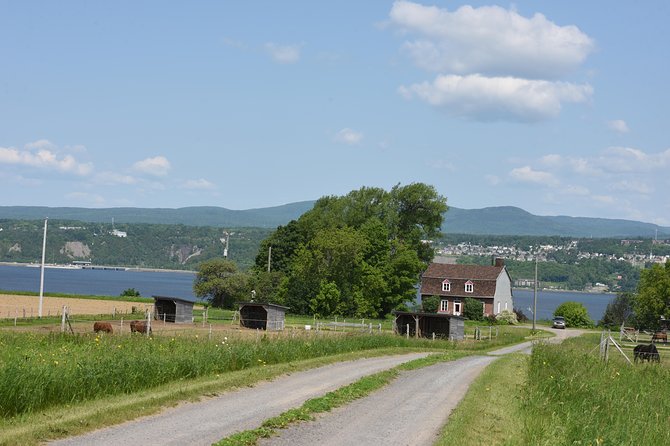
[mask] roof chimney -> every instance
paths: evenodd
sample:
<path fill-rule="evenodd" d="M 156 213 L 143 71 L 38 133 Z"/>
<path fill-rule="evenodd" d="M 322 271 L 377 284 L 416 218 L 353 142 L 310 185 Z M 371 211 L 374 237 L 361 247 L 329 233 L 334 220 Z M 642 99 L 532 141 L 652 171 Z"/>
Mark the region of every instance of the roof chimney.
<path fill-rule="evenodd" d="M 495 258 L 494 261 L 494 266 L 497 267 L 503 267 L 505 264 L 504 259 L 500 258 Z"/>

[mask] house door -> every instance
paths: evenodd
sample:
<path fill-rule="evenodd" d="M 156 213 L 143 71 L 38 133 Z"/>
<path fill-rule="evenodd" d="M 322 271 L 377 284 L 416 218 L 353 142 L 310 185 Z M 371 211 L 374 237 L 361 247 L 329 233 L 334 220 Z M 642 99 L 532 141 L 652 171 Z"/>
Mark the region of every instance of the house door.
<path fill-rule="evenodd" d="M 461 302 L 459 301 L 454 301 L 454 315 L 459 316 L 461 315 Z"/>

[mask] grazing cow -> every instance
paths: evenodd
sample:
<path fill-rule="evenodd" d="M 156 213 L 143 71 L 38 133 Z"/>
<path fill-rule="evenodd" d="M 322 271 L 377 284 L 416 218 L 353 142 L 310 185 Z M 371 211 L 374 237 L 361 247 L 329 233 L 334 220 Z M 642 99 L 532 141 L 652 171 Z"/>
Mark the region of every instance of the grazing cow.
<path fill-rule="evenodd" d="M 130 324 L 131 333 L 147 333 L 147 327 L 150 335 L 152 332 L 151 327 L 148 327 L 146 322 L 144 321 L 140 321 L 134 320 L 136 321 L 131 321 Z"/>
<path fill-rule="evenodd" d="M 94 326 L 93 328 L 95 333 L 102 332 L 103 332 L 111 334 L 113 333 L 113 329 L 111 323 L 107 322 L 94 322 Z"/>
<path fill-rule="evenodd" d="M 656 341 L 662 341 L 663 343 L 667 343 L 667 333 L 662 331 L 658 332 L 655 332 L 652 336 L 652 343 Z"/>
<path fill-rule="evenodd" d="M 653 343 L 648 345 L 642 344 L 637 345 L 634 349 L 634 362 L 637 363 L 638 359 L 643 362 L 645 361 L 653 362 L 651 361 L 660 363 L 660 355 L 655 345 Z"/>

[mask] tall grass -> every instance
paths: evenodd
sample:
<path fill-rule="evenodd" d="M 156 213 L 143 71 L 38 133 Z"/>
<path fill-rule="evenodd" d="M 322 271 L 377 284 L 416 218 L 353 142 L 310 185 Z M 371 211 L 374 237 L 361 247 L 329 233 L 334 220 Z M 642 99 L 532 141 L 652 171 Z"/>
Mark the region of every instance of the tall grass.
<path fill-rule="evenodd" d="M 305 336 L 270 340 L 264 336 L 259 341 L 239 339 L 232 341 L 226 339 L 210 340 L 188 337 L 168 337 L 81 335 L 74 336 L 58 334 L 44 335 L 0 332 L 0 416 L 9 417 L 57 405 L 69 404 L 102 396 L 129 393 L 180 380 L 284 362 L 294 361 L 347 352 L 389 347 L 435 348 L 451 346 L 446 342 L 435 342 L 383 335 L 369 336 Z"/>
<path fill-rule="evenodd" d="M 670 370 L 666 365 L 648 364 L 631 366 L 613 356 L 608 364 L 603 363 L 593 351 L 599 341 L 591 335 L 566 341 L 561 345 L 540 345 L 535 348 L 531 357 L 523 408 L 525 415 L 524 443 L 537 445 L 562 444 L 602 445 L 617 444 L 670 444 Z"/>

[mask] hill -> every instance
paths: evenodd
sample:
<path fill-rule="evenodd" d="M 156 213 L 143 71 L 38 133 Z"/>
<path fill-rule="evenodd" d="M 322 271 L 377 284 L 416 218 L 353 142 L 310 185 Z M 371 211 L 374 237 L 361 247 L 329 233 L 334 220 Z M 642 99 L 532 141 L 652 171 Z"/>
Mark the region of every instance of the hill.
<path fill-rule="evenodd" d="M 274 228 L 297 218 L 313 206 L 314 201 L 304 201 L 272 207 L 244 210 L 232 210 L 220 207 L 188 207 L 175 209 L 163 208 L 103 208 L 99 209 L 56 207 L 0 206 L 0 219 L 39 220 L 46 218 L 102 223 L 127 223 L 178 224 L 192 226 L 209 226 L 223 228 L 255 227 L 260 228 Z M 537 216 L 517 207 L 503 206 L 478 209 L 462 209 L 453 207 L 446 213 L 442 231 L 448 233 L 503 235 L 525 235 L 599 238 L 614 237 L 654 237 L 657 231 L 660 238 L 670 237 L 670 227 L 663 227 L 653 224 L 629 220 L 562 216 Z"/>

